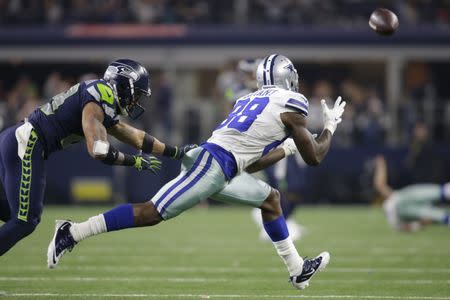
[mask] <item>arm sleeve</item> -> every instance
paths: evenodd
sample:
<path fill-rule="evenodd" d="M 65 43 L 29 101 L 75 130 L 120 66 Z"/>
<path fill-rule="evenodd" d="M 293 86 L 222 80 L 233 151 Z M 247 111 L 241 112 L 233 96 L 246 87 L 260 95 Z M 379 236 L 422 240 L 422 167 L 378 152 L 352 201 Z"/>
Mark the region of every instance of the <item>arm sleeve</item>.
<path fill-rule="evenodd" d="M 106 129 L 115 125 L 119 122 L 119 117 L 116 112 L 117 99 L 116 99 L 112 90 L 107 84 L 101 81 L 95 81 L 86 85 L 85 91 L 82 97 L 82 107 L 91 102 L 95 103 L 101 107 L 104 113 L 105 117 L 103 123 Z"/>

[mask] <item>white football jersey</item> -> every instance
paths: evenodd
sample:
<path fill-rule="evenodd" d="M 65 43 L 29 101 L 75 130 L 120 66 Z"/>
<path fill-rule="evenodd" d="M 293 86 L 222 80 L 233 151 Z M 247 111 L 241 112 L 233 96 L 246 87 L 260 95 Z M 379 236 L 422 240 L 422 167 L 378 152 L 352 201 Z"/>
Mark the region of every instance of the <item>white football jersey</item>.
<path fill-rule="evenodd" d="M 216 129 L 208 140 L 208 142 L 216 144 L 226 150 L 231 152 L 235 157 L 238 169 L 238 173 L 242 172 L 245 168 L 282 143 L 289 135 L 285 125 L 281 122 L 280 114 L 286 112 L 297 112 L 307 116 L 308 114 L 308 100 L 301 94 L 272 86 L 263 86 L 260 90 L 242 97 L 237 100 L 232 111 L 227 118 Z"/>

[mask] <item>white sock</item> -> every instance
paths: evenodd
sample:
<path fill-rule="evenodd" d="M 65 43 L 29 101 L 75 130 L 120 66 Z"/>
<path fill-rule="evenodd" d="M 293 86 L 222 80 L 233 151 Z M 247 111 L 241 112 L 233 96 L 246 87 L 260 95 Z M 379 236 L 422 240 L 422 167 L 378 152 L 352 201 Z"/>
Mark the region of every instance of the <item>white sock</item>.
<path fill-rule="evenodd" d="M 301 274 L 303 266 L 303 259 L 299 255 L 293 243 L 291 238 L 289 236 L 285 239 L 277 242 L 273 242 L 278 254 L 281 258 L 285 264 L 291 277 Z"/>
<path fill-rule="evenodd" d="M 88 237 L 102 233 L 107 231 L 105 220 L 103 214 L 101 214 L 90 218 L 86 221 L 81 223 L 75 223 L 71 226 L 70 231 L 75 241 L 78 242 L 83 240 Z"/>

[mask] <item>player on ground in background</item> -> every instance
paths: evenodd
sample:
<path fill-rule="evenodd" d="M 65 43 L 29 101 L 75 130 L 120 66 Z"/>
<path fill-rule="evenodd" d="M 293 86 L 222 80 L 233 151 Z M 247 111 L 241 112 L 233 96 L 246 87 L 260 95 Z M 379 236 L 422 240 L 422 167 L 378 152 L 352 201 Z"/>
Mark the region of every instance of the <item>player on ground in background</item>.
<path fill-rule="evenodd" d="M 144 110 L 140 104 L 149 98 L 151 93 L 148 72 L 143 66 L 132 60 L 122 59 L 109 64 L 103 79 L 79 82 L 68 90 L 53 97 L 50 102 L 37 109 L 24 121 L 3 131 L 0 135 L 0 177 L 5 193 L 0 199 L 0 220 L 6 222 L 0 228 L 0 255 L 4 254 L 18 242 L 34 231 L 39 222 L 42 213 L 46 178 L 46 160 L 54 152 L 61 150 L 67 146 L 85 139 L 89 154 L 94 158 L 110 165 L 132 166 L 139 170 L 149 170 L 154 172 L 160 168 L 160 162 L 154 157 L 145 153 L 156 153 L 178 158 L 183 156 L 185 148 L 179 149 L 162 143 L 153 137 L 119 120 L 119 115 L 127 115 L 134 119 L 140 116 Z M 128 155 L 117 150 L 108 142 L 107 133 L 126 143 L 144 152 L 138 155 Z"/>
<path fill-rule="evenodd" d="M 429 224 L 441 224 L 446 226 L 450 226 L 450 212 L 435 206 L 435 204 L 442 203 L 450 203 L 450 182 L 443 185 L 435 184 L 416 184 L 410 185 L 398 190 L 394 190 L 387 184 L 387 169 L 386 162 L 383 156 L 379 155 L 375 159 L 374 187 L 376 191 L 384 200 L 383 207 L 388 223 L 395 229 L 403 231 L 416 231 Z"/>
<path fill-rule="evenodd" d="M 273 54 L 266 57 L 258 67 L 257 76 L 259 90 L 236 101 L 234 109 L 229 115 L 215 130 L 210 138 L 199 147 L 186 153 L 183 159 L 181 174 L 161 188 L 148 203 L 121 205 L 105 213 L 93 217 L 82 223 L 74 223 L 70 221 L 59 221 L 53 237 L 48 248 L 48 265 L 51 269 L 56 266 L 63 254 L 85 238 L 105 232 L 141 226 L 152 226 L 176 216 L 207 198 L 230 203 L 240 203 L 260 208 L 265 229 L 272 240 L 276 250 L 288 269 L 290 281 L 296 288 L 303 289 L 309 285 L 310 278 L 328 264 L 330 257 L 329 252 L 323 252 L 314 258 L 303 260 L 298 253 L 289 235 L 281 209 L 279 192 L 264 182 L 253 177 L 244 171 L 254 172 L 264 168 L 283 158 L 285 154 L 283 149 L 274 149 L 291 135 L 305 162 L 311 165 L 317 165 L 322 161 L 329 149 L 332 136 L 341 120 L 345 104 L 339 96 L 331 110 L 323 100 L 324 129 L 318 138 L 314 138 L 306 128 L 308 109 L 308 102 L 304 96 L 298 93 L 298 74 L 292 62 L 282 55 Z"/>

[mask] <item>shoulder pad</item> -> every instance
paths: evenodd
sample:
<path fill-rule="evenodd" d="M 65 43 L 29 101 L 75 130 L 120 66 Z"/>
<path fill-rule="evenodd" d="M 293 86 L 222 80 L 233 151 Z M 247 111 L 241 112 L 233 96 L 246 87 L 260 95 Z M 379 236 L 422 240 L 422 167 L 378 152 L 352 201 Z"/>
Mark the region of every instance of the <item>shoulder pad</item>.
<path fill-rule="evenodd" d="M 287 107 L 295 110 L 307 116 L 308 114 L 309 105 L 308 101 L 305 96 L 299 93 L 291 92 L 290 92 L 286 94 L 285 107 Z"/>
<path fill-rule="evenodd" d="M 102 81 L 98 80 L 99 81 L 92 82 L 91 81 L 87 88 L 88 93 L 92 96 L 99 102 L 103 102 L 108 104 L 112 106 L 113 105 L 114 105 L 115 98 L 114 100 L 114 94 L 112 89 L 109 85 Z"/>

